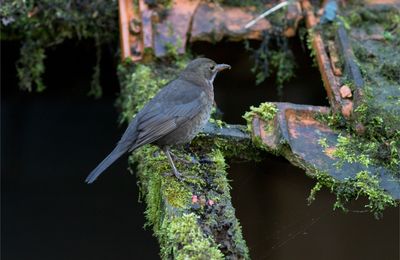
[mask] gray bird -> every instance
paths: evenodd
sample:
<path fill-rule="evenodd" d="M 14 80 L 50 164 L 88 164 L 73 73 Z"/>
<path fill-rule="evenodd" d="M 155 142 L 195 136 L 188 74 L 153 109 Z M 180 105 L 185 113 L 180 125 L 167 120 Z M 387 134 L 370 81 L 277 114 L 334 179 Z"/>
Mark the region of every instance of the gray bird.
<path fill-rule="evenodd" d="M 97 177 L 115 161 L 125 153 L 133 151 L 146 144 L 154 144 L 161 148 L 166 155 L 176 177 L 181 180 L 181 175 L 176 168 L 172 159 L 169 148 L 171 146 L 183 144 L 190 142 L 203 127 L 209 119 L 214 101 L 213 82 L 218 72 L 231 67 L 226 64 L 217 64 L 213 60 L 205 58 L 199 58 L 190 62 L 187 66 L 180 74 L 178 78 L 172 81 L 164 87 L 139 111 L 134 119 L 130 123 L 125 132 L 113 151 L 90 173 L 86 179 L 87 184 L 95 181 Z"/>

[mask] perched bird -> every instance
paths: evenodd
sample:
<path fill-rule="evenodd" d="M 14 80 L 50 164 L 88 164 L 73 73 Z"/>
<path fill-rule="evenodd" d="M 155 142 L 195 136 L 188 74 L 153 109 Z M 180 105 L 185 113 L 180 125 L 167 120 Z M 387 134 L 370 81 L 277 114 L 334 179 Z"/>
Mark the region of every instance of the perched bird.
<path fill-rule="evenodd" d="M 113 151 L 92 171 L 86 179 L 86 183 L 91 183 L 107 168 L 116 160 L 125 153 L 133 151 L 146 144 L 155 144 L 164 151 L 173 170 L 174 175 L 179 179 L 182 177 L 174 165 L 169 148 L 174 145 L 178 145 L 190 142 L 203 127 L 209 119 L 214 101 L 213 82 L 218 72 L 231 67 L 226 64 L 217 64 L 213 60 L 206 58 L 197 58 L 189 63 L 176 79 L 172 81 L 160 90 L 137 114 L 130 123 L 125 132 Z"/>

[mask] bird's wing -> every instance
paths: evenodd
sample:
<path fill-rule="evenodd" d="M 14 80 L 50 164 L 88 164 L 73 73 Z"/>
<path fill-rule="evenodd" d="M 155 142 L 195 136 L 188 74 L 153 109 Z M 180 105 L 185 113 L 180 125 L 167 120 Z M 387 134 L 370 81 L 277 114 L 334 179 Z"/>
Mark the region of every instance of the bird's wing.
<path fill-rule="evenodd" d="M 138 136 L 134 146 L 130 149 L 133 150 L 145 144 L 151 143 L 170 133 L 178 128 L 182 125 L 189 120 L 193 118 L 203 109 L 204 105 L 200 100 L 196 99 L 191 102 L 185 104 L 165 106 L 165 105 L 156 109 L 149 111 L 140 118 L 138 126 Z"/>
<path fill-rule="evenodd" d="M 199 88 L 187 82 L 172 81 L 170 84 L 157 94 L 158 98 L 156 97 L 143 108 L 137 115 L 137 123 L 136 127 L 137 133 L 136 140 L 129 150 L 133 150 L 145 144 L 151 143 L 170 133 L 182 125 L 189 120 L 195 117 L 204 108 L 205 104 L 206 94 Z"/>

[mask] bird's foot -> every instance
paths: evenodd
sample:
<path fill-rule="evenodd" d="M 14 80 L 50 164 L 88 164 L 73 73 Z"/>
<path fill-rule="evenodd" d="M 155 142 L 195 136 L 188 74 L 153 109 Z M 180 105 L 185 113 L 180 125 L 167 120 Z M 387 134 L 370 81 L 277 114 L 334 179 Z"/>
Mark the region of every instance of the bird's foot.
<path fill-rule="evenodd" d="M 168 177 L 173 176 L 173 175 L 180 181 L 184 181 L 184 177 L 183 176 L 180 172 L 176 170 L 176 171 L 165 173 L 164 172 L 163 176 Z"/>
<path fill-rule="evenodd" d="M 176 155 L 170 151 L 171 156 L 175 159 L 173 160 L 179 161 L 185 164 L 195 164 L 199 162 L 194 158 L 195 157 L 190 156 L 191 160 L 190 161 L 180 157 Z"/>
<path fill-rule="evenodd" d="M 184 179 L 182 174 L 177 171 L 174 171 L 174 174 L 177 179 L 181 181 L 185 180 Z"/>

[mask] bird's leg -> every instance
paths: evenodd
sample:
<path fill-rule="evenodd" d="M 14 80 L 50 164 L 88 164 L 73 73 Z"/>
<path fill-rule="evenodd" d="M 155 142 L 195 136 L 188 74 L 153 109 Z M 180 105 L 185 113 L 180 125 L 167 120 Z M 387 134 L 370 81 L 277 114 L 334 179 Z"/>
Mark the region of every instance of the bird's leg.
<path fill-rule="evenodd" d="M 181 180 L 183 179 L 181 174 L 180 174 L 176 168 L 172 159 L 171 156 L 170 152 L 168 147 L 164 147 L 163 150 L 163 151 L 166 155 L 171 166 L 173 170 L 174 175 L 178 178 L 177 179 Z"/>
<path fill-rule="evenodd" d="M 174 160 L 178 160 L 179 161 L 186 164 L 193 164 L 197 163 L 196 158 L 195 160 L 192 156 L 191 159 L 193 160 L 190 160 L 190 161 L 180 157 L 176 155 L 171 151 L 169 151 L 169 152 L 172 158 L 173 156 Z"/>

